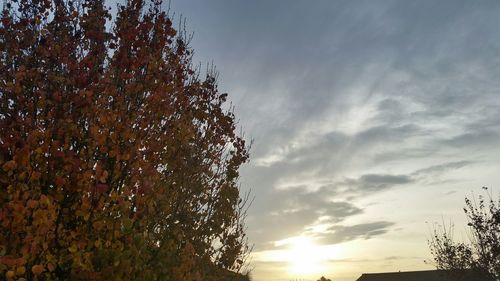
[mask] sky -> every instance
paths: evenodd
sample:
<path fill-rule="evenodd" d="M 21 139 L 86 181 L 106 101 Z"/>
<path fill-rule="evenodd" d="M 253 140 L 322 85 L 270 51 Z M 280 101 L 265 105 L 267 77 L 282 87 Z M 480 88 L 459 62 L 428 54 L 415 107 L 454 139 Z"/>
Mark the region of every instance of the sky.
<path fill-rule="evenodd" d="M 255 199 L 248 212 L 247 224 L 250 243 L 254 245 L 250 267 L 254 281 L 276 281 L 298 279 L 316 280 L 323 275 L 335 281 L 355 281 L 362 273 L 432 269 L 431 257 L 427 242 L 436 223 L 455 223 L 455 238 L 460 241 L 467 238 L 465 232 L 464 197 L 482 194 L 481 186 L 489 186 L 498 195 L 500 157 L 500 1 L 429 1 L 371 0 L 367 1 L 313 0 L 172 0 L 170 7 L 176 18 L 185 17 L 187 30 L 193 34 L 191 45 L 195 51 L 194 62 L 203 66 L 213 62 L 219 73 L 219 89 L 228 93 L 246 140 L 252 140 L 251 159 L 241 170 L 241 189 L 250 191 Z"/>

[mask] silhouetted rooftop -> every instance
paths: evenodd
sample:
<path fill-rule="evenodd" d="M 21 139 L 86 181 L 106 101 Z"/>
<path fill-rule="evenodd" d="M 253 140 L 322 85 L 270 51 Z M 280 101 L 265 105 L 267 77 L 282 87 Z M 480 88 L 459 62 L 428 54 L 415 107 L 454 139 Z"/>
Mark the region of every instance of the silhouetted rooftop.
<path fill-rule="evenodd" d="M 435 270 L 430 270 L 428 271 L 422 271 L 400 272 L 378 273 L 370 273 L 364 274 L 356 281 L 483 281 L 479 276 L 479 275 L 472 271 L 464 271 L 456 272 L 458 271 Z"/>

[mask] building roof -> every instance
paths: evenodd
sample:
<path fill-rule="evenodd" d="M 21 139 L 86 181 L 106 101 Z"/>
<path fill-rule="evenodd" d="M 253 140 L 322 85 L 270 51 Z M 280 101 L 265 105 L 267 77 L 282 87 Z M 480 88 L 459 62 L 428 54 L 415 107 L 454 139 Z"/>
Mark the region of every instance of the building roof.
<path fill-rule="evenodd" d="M 435 270 L 429 270 L 427 271 L 396 272 L 384 273 L 370 273 L 364 274 L 356 281 L 482 281 L 478 274 L 472 271 L 464 271 L 456 272 L 458 271 Z"/>

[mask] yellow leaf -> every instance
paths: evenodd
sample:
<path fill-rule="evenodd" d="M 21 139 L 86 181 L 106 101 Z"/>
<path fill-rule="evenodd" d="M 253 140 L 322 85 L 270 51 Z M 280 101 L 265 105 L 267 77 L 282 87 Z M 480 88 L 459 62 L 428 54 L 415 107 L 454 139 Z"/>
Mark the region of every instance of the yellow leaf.
<path fill-rule="evenodd" d="M 68 250 L 70 251 L 68 252 L 75 253 L 78 249 L 76 244 L 72 244 L 70 248 Z"/>
<path fill-rule="evenodd" d="M 22 267 L 18 267 L 16 270 L 16 274 L 19 275 L 17 276 L 24 275 L 26 270 L 24 266 L 20 266 Z"/>
<path fill-rule="evenodd" d="M 6 276 L 7 279 L 10 280 L 13 278 L 14 278 L 15 274 L 14 271 L 10 270 L 11 271 L 7 271 L 5 276 Z"/>

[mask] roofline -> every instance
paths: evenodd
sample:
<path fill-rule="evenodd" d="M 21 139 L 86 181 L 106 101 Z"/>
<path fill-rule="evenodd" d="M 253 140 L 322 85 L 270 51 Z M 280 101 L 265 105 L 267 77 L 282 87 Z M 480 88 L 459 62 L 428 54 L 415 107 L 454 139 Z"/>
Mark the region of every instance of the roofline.
<path fill-rule="evenodd" d="M 383 274 L 389 274 L 408 273 L 412 273 L 427 272 L 446 271 L 469 271 L 472 269 L 456 270 L 451 270 L 439 269 L 436 269 L 432 270 L 421 270 L 407 271 L 403 271 L 385 272 L 378 272 L 362 273 L 362 275 L 366 275 Z"/>

